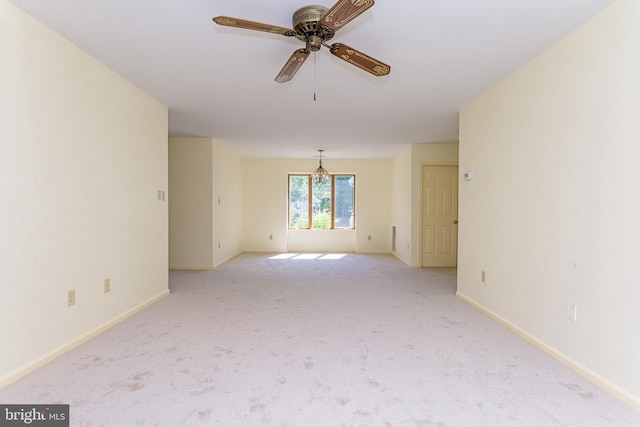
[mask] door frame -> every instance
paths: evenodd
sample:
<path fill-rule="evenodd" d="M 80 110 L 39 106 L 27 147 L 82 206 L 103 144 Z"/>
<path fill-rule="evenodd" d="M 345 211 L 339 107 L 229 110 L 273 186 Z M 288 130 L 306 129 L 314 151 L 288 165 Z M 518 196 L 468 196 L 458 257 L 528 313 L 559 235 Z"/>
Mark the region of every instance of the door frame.
<path fill-rule="evenodd" d="M 423 245 L 423 236 L 422 238 L 424 224 L 423 199 L 424 182 L 423 177 L 425 167 L 456 167 L 458 175 L 457 184 L 458 210 L 459 208 L 460 171 L 458 162 L 421 162 L 420 166 L 419 183 L 420 181 L 418 202 L 419 204 L 419 235 L 418 266 L 422 269 L 422 257 L 424 248 Z M 456 244 L 456 269 L 457 267 L 457 261 L 458 245 Z M 457 244 L 459 241 L 459 230 L 458 228 L 457 239 Z"/>

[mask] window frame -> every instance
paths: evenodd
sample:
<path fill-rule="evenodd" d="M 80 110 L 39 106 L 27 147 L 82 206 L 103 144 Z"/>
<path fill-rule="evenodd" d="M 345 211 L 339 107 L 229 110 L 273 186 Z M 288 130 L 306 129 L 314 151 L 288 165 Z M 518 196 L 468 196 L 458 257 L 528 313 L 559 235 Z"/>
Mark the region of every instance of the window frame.
<path fill-rule="evenodd" d="M 330 228 L 313 228 L 313 179 L 311 174 L 292 173 L 288 174 L 287 189 L 287 221 L 288 229 L 293 230 L 356 230 L 356 175 L 347 173 L 330 174 L 330 185 L 331 191 L 330 206 Z M 352 214 L 353 220 L 353 225 L 347 228 L 343 227 L 335 228 L 335 199 L 336 195 L 335 190 L 336 177 L 346 177 L 353 178 L 353 210 Z M 307 200 L 308 222 L 307 227 L 291 227 L 291 178 L 297 176 L 308 178 Z"/>

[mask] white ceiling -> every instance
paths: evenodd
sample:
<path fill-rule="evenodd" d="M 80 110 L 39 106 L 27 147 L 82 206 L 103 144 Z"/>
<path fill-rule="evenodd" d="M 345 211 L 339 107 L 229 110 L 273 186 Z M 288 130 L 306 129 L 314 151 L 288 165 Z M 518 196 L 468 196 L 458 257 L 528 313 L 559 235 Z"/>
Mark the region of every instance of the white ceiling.
<path fill-rule="evenodd" d="M 322 148 L 328 158 L 391 158 L 409 144 L 456 141 L 458 137 L 458 110 L 614 1 L 608 0 L 382 0 L 338 32 L 331 42 L 343 42 L 392 66 L 390 76 L 373 76 L 331 55 L 324 47 L 318 54 L 314 65 L 313 53 L 290 83 L 278 84 L 273 80 L 293 51 L 304 46 L 299 40 L 278 35 L 219 26 L 212 22 L 213 16 L 226 15 L 290 28 L 293 11 L 309 4 L 309 0 L 55 0 L 11 0 L 16 4 L 169 107 L 169 135 L 213 137 L 244 157 L 312 157 Z M 332 7 L 333 0 L 323 6 Z"/>

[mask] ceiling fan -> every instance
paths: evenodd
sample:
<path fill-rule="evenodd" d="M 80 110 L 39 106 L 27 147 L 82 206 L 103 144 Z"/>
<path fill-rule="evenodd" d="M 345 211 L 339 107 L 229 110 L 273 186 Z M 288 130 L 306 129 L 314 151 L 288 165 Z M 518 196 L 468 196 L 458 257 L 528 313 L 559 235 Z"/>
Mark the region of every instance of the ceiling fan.
<path fill-rule="evenodd" d="M 296 50 L 291 56 L 275 79 L 280 84 L 291 80 L 311 53 L 320 50 L 321 46 L 326 46 L 333 55 L 376 76 L 383 76 L 390 73 L 390 66 L 383 63 L 351 47 L 341 43 L 330 44 L 326 43 L 333 38 L 336 31 L 374 5 L 374 0 L 340 0 L 329 9 L 316 5 L 302 7 L 293 14 L 293 29 L 225 16 L 214 17 L 213 21 L 220 25 L 279 34 L 289 37 L 295 37 L 306 44 L 305 48 Z"/>

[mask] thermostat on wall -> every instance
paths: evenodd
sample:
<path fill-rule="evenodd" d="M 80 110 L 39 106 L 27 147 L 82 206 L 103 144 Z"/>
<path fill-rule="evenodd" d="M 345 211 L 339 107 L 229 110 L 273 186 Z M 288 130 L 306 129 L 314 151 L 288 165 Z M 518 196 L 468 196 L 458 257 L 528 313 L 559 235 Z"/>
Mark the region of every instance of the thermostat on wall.
<path fill-rule="evenodd" d="M 470 181 L 472 178 L 472 172 L 468 171 L 464 173 L 464 180 L 466 181 Z"/>

